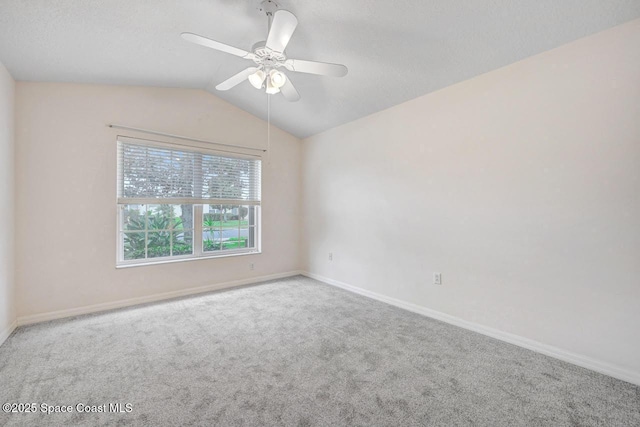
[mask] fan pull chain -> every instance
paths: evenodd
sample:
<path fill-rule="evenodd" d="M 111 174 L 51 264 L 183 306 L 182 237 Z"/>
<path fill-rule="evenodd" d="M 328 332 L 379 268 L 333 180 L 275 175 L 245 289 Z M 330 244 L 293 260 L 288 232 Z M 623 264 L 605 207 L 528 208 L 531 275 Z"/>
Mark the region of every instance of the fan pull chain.
<path fill-rule="evenodd" d="M 268 93 L 267 96 L 267 119 L 268 117 L 267 124 L 267 164 L 270 164 L 270 103 L 271 97 Z"/>

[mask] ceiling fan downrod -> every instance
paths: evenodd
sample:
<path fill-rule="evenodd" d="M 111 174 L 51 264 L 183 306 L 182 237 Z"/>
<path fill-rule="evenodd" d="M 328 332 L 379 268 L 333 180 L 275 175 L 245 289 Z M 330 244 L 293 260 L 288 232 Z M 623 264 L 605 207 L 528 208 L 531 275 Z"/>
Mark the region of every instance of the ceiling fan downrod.
<path fill-rule="evenodd" d="M 268 33 L 271 29 L 272 22 L 275 11 L 278 10 L 279 6 L 277 3 L 272 0 L 262 0 L 257 7 L 260 12 L 264 12 L 266 14 L 268 21 L 268 26 L 267 31 Z"/>

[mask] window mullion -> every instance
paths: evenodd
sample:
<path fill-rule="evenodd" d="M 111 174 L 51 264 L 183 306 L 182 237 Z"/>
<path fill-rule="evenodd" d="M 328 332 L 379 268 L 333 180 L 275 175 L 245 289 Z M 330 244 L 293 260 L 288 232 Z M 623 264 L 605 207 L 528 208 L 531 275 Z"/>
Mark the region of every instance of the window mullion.
<path fill-rule="evenodd" d="M 239 247 L 240 246 L 241 236 L 241 222 L 242 224 L 241 215 L 241 206 L 237 206 L 237 216 L 238 220 L 237 235 L 237 242 L 239 243 L 235 244 Z"/>
<path fill-rule="evenodd" d="M 148 224 L 149 220 L 148 213 L 149 210 L 148 205 L 145 205 L 145 225 L 144 229 L 145 233 L 145 259 L 148 259 Z"/>
<path fill-rule="evenodd" d="M 194 205 L 193 211 L 194 215 L 193 244 L 193 250 L 194 256 L 202 256 L 203 254 L 203 205 Z"/>

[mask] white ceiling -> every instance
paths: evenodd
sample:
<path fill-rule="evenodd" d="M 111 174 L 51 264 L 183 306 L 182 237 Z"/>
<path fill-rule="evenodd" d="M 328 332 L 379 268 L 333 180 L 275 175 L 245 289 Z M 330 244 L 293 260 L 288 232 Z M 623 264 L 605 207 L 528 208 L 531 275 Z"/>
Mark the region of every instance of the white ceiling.
<path fill-rule="evenodd" d="M 272 123 L 301 138 L 311 135 L 594 33 L 640 17 L 640 0 L 323 0 L 280 0 L 280 6 L 291 11 L 298 17 L 299 25 L 286 52 L 288 57 L 346 64 L 350 72 L 344 79 L 288 73 L 303 98 L 298 103 L 288 103 L 280 95 L 272 98 Z M 214 86 L 249 65 L 249 61 L 185 42 L 178 34 L 185 31 L 197 33 L 249 51 L 254 42 L 266 39 L 267 20 L 257 9 L 258 0 L 0 0 L 0 60 L 17 80 L 32 81 L 77 82 L 195 88 L 205 88 L 233 104 L 266 120 L 266 95 L 244 83 L 227 92 L 215 92 Z"/>

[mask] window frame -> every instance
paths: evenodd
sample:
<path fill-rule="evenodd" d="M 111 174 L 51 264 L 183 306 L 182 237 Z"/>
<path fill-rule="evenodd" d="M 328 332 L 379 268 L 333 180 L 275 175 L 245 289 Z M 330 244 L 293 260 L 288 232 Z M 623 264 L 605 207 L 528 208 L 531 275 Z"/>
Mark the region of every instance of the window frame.
<path fill-rule="evenodd" d="M 194 221 L 192 245 L 194 253 L 190 254 L 160 257 L 124 260 L 124 235 L 126 231 L 122 228 L 123 220 L 124 204 L 117 204 L 116 208 L 117 224 L 116 231 L 117 235 L 116 239 L 117 243 L 117 259 L 116 268 L 122 268 L 149 265 L 153 265 L 204 259 L 224 258 L 235 256 L 262 254 L 261 244 L 262 240 L 261 231 L 261 205 L 255 205 L 255 226 L 250 226 L 246 227 L 254 229 L 255 248 L 230 249 L 215 251 L 204 251 L 204 240 L 202 237 L 204 229 L 203 224 L 204 217 L 202 204 L 193 204 L 193 211 Z M 144 232 L 143 230 L 137 231 L 132 229 L 131 232 Z M 160 204 L 178 204 L 176 203 L 157 203 Z"/>
<path fill-rule="evenodd" d="M 207 259 L 223 258 L 237 256 L 262 254 L 262 201 L 260 195 L 261 191 L 259 186 L 258 201 L 252 200 L 200 199 L 190 202 L 185 199 L 158 198 L 153 201 L 131 198 L 127 201 L 123 198 L 116 197 L 116 268 L 121 268 L 171 263 Z M 149 231 L 147 222 L 145 219 L 145 230 L 126 230 L 124 226 L 124 213 L 126 205 L 145 205 L 145 216 L 148 217 L 149 205 L 191 205 L 193 214 L 192 239 L 192 254 L 174 255 L 150 258 L 145 250 L 145 258 L 126 260 L 124 242 L 126 232 L 143 232 L 147 241 Z M 254 226 L 248 224 L 246 228 L 253 229 L 254 246 L 245 248 L 225 249 L 210 251 L 204 251 L 204 205 L 234 205 L 240 207 L 245 206 L 254 207 Z M 169 142 L 156 141 L 126 136 L 118 136 L 117 143 L 121 142 L 121 137 L 130 144 L 129 140 L 137 140 L 139 145 L 153 147 L 159 144 L 171 147 L 176 145 Z M 216 154 L 214 149 L 197 146 L 190 147 L 182 144 L 177 145 L 184 150 L 200 152 L 201 155 L 218 155 L 229 158 L 235 158 L 227 154 Z M 120 162 L 118 158 L 117 165 L 116 180 L 119 186 L 121 177 Z M 238 152 L 237 158 L 242 159 L 248 155 Z M 258 170 L 261 176 L 262 164 Z M 211 153 L 204 153 L 199 150 L 205 150 Z M 263 160 L 259 157 L 253 160 Z M 240 222 L 237 230 L 241 228 Z"/>

